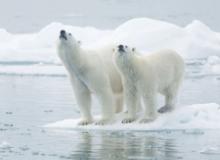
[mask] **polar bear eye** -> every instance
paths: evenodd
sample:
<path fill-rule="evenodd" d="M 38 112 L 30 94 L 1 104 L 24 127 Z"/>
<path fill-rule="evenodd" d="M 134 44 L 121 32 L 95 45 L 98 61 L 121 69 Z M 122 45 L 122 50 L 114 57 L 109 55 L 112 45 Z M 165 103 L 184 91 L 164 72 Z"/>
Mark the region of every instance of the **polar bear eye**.
<path fill-rule="evenodd" d="M 127 44 L 126 46 L 125 44 L 125 48 L 128 48 Z"/>
<path fill-rule="evenodd" d="M 70 34 L 69 32 L 69 36 L 72 36 L 71 32 Z"/>

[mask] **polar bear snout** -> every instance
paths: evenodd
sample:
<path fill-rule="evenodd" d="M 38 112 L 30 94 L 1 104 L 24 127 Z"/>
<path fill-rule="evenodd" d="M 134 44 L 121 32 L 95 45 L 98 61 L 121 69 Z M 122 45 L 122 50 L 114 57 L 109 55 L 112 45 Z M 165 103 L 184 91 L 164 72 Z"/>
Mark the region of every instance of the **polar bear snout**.
<path fill-rule="evenodd" d="M 119 46 L 118 44 L 118 51 L 123 52 L 125 52 L 124 45 L 120 44 Z"/>
<path fill-rule="evenodd" d="M 66 34 L 66 31 L 65 30 L 61 30 L 60 33 L 62 35 Z"/>
<path fill-rule="evenodd" d="M 59 35 L 60 39 L 64 39 L 67 40 L 66 30 L 65 32 L 65 30 L 61 30 L 60 33 L 60 37 Z"/>
<path fill-rule="evenodd" d="M 123 45 L 121 44 L 116 47 L 118 47 L 118 51 L 121 52 L 125 52 L 125 48 L 126 49 L 129 47 L 127 45 Z"/>

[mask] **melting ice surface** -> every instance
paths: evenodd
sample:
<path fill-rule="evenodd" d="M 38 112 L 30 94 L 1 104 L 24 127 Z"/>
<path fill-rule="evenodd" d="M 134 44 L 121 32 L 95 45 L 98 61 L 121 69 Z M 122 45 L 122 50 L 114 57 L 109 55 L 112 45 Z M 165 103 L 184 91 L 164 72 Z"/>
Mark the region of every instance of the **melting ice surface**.
<path fill-rule="evenodd" d="M 74 129 L 105 130 L 160 130 L 165 130 L 169 129 L 171 130 L 175 130 L 182 129 L 180 130 L 189 129 L 220 129 L 220 123 L 219 125 L 220 117 L 220 106 L 217 104 L 212 103 L 214 104 L 199 104 L 187 106 L 184 106 L 180 107 L 173 112 L 171 113 L 160 115 L 159 114 L 158 119 L 151 123 L 147 124 L 141 124 L 137 122 L 138 120 L 136 122 L 129 124 L 122 124 L 121 122 L 124 115 L 122 114 L 117 115 L 114 120 L 113 120 L 111 125 L 101 126 L 94 125 L 82 126 L 78 126 L 77 124 L 79 120 L 80 119 L 69 119 L 50 124 L 46 125 L 45 127 L 55 128 Z"/>

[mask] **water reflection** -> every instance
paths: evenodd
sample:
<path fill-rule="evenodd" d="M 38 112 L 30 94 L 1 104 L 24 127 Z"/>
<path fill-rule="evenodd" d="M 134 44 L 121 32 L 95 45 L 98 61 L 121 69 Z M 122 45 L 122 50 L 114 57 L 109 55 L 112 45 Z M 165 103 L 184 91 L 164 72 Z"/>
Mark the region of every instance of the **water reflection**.
<path fill-rule="evenodd" d="M 177 146 L 175 144 L 175 140 L 167 138 L 164 138 L 155 134 L 148 134 L 140 132 L 130 133 L 132 132 L 112 132 L 103 131 L 99 132 L 82 132 L 77 134 L 81 137 L 77 138 L 76 147 L 75 144 L 70 154 L 69 159 L 85 160 L 92 159 L 114 160 L 133 159 L 148 159 L 153 160 L 160 159 L 167 160 L 181 158 L 178 154 Z"/>
<path fill-rule="evenodd" d="M 79 139 L 77 140 L 77 144 L 75 150 L 72 151 L 74 152 L 72 152 L 70 157 L 73 159 L 86 160 L 91 159 L 92 149 L 92 140 L 93 140 L 90 134 L 88 133 L 90 132 L 81 132 L 81 134 L 79 134 Z"/>

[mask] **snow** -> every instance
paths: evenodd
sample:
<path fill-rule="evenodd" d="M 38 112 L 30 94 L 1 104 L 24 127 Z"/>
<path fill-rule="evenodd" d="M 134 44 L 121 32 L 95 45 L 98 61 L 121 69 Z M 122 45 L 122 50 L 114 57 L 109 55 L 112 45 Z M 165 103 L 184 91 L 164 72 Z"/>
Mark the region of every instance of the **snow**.
<path fill-rule="evenodd" d="M 8 33 L 4 30 L 0 30 L 0 36 L 4 38 L 0 40 L 0 61 L 28 61 L 51 62 L 59 62 L 59 60 L 56 54 L 56 43 L 58 36 L 59 32 L 61 29 L 65 29 L 73 33 L 76 38 L 78 39 L 82 39 L 84 44 L 88 44 L 97 41 L 98 37 L 99 39 L 103 36 L 107 36 L 109 32 L 96 29 L 92 27 L 76 27 L 72 26 L 64 25 L 60 23 L 51 23 L 37 33 L 23 34 L 12 34 Z"/>
<path fill-rule="evenodd" d="M 220 56 L 220 34 L 213 31 L 208 28 L 208 26 L 197 20 L 194 21 L 190 24 L 183 28 L 166 22 L 144 18 L 138 18 L 129 21 L 123 24 L 116 29 L 113 33 L 113 39 L 117 42 L 122 43 L 126 43 L 137 48 L 147 52 L 150 52 L 165 48 L 171 48 L 176 50 L 185 58 L 191 59 L 194 58 L 206 58 L 210 56 Z"/>
<path fill-rule="evenodd" d="M 185 27 L 181 27 L 167 22 L 145 18 L 135 18 L 137 19 L 132 19 L 119 26 L 114 30 L 102 30 L 91 27 L 81 27 L 66 25 L 56 22 L 50 24 L 42 29 L 38 33 L 22 34 L 11 34 L 3 29 L 0 29 L 0 61 L 7 60 L 35 60 L 52 62 L 59 61 L 56 55 L 56 42 L 60 30 L 64 29 L 70 32 L 79 40 L 81 40 L 84 46 L 91 46 L 106 43 L 125 43 L 140 50 L 147 52 L 153 51 L 164 48 L 169 48 L 176 49 L 184 58 L 207 58 L 210 56 L 220 56 L 220 34 L 211 30 L 208 26 L 197 20 L 194 21 Z"/>
<path fill-rule="evenodd" d="M 176 130 L 199 129 L 220 129 L 220 123 L 219 125 L 220 117 L 220 105 L 218 104 L 213 103 L 210 103 L 206 104 L 196 104 L 187 106 L 183 106 L 179 107 L 171 113 L 161 114 L 158 117 L 155 121 L 151 123 L 143 124 L 138 123 L 138 120 L 132 123 L 128 124 L 122 124 L 121 121 L 124 116 L 124 113 L 123 113 L 116 115 L 114 120 L 108 125 L 100 126 L 92 124 L 87 126 L 78 126 L 77 124 L 79 120 L 80 119 L 67 119 L 52 123 L 45 125 L 44 127 L 50 128 L 63 129 L 73 129 L 96 130 L 142 130 L 140 131 L 149 130 Z M 99 119 L 99 116 L 96 116 L 95 119 Z"/>
<path fill-rule="evenodd" d="M 95 48 L 107 44 L 116 44 L 123 43 L 135 47 L 143 53 L 147 53 L 161 49 L 170 48 L 175 50 L 187 60 L 207 59 L 207 64 L 203 69 L 206 74 L 219 74 L 220 72 L 219 61 L 212 65 L 211 59 L 219 59 L 220 55 L 220 33 L 214 32 L 207 26 L 200 21 L 196 20 L 189 24 L 185 27 L 181 27 L 167 22 L 145 18 L 135 18 L 137 19 L 132 19 L 122 24 L 113 30 L 103 30 L 92 27 L 82 27 L 66 25 L 56 22 L 54 22 L 43 28 L 38 33 L 20 34 L 13 34 L 9 33 L 4 29 L 0 29 L 0 65 L 2 68 L 1 62 L 31 62 L 57 64 L 61 64 L 61 63 L 56 53 L 56 44 L 60 29 L 64 29 L 73 34 L 78 40 L 82 41 L 82 47 Z M 20 74 L 28 72 L 34 72 L 31 74 L 41 74 L 42 69 L 35 69 L 32 71 L 29 67 L 21 69 L 15 69 L 15 67 L 10 68 L 10 70 L 8 65 L 8 70 L 0 71 L 1 74 L 13 73 Z M 47 72 L 52 74 L 54 71 L 46 67 Z M 65 75 L 65 71 L 61 73 Z"/>

